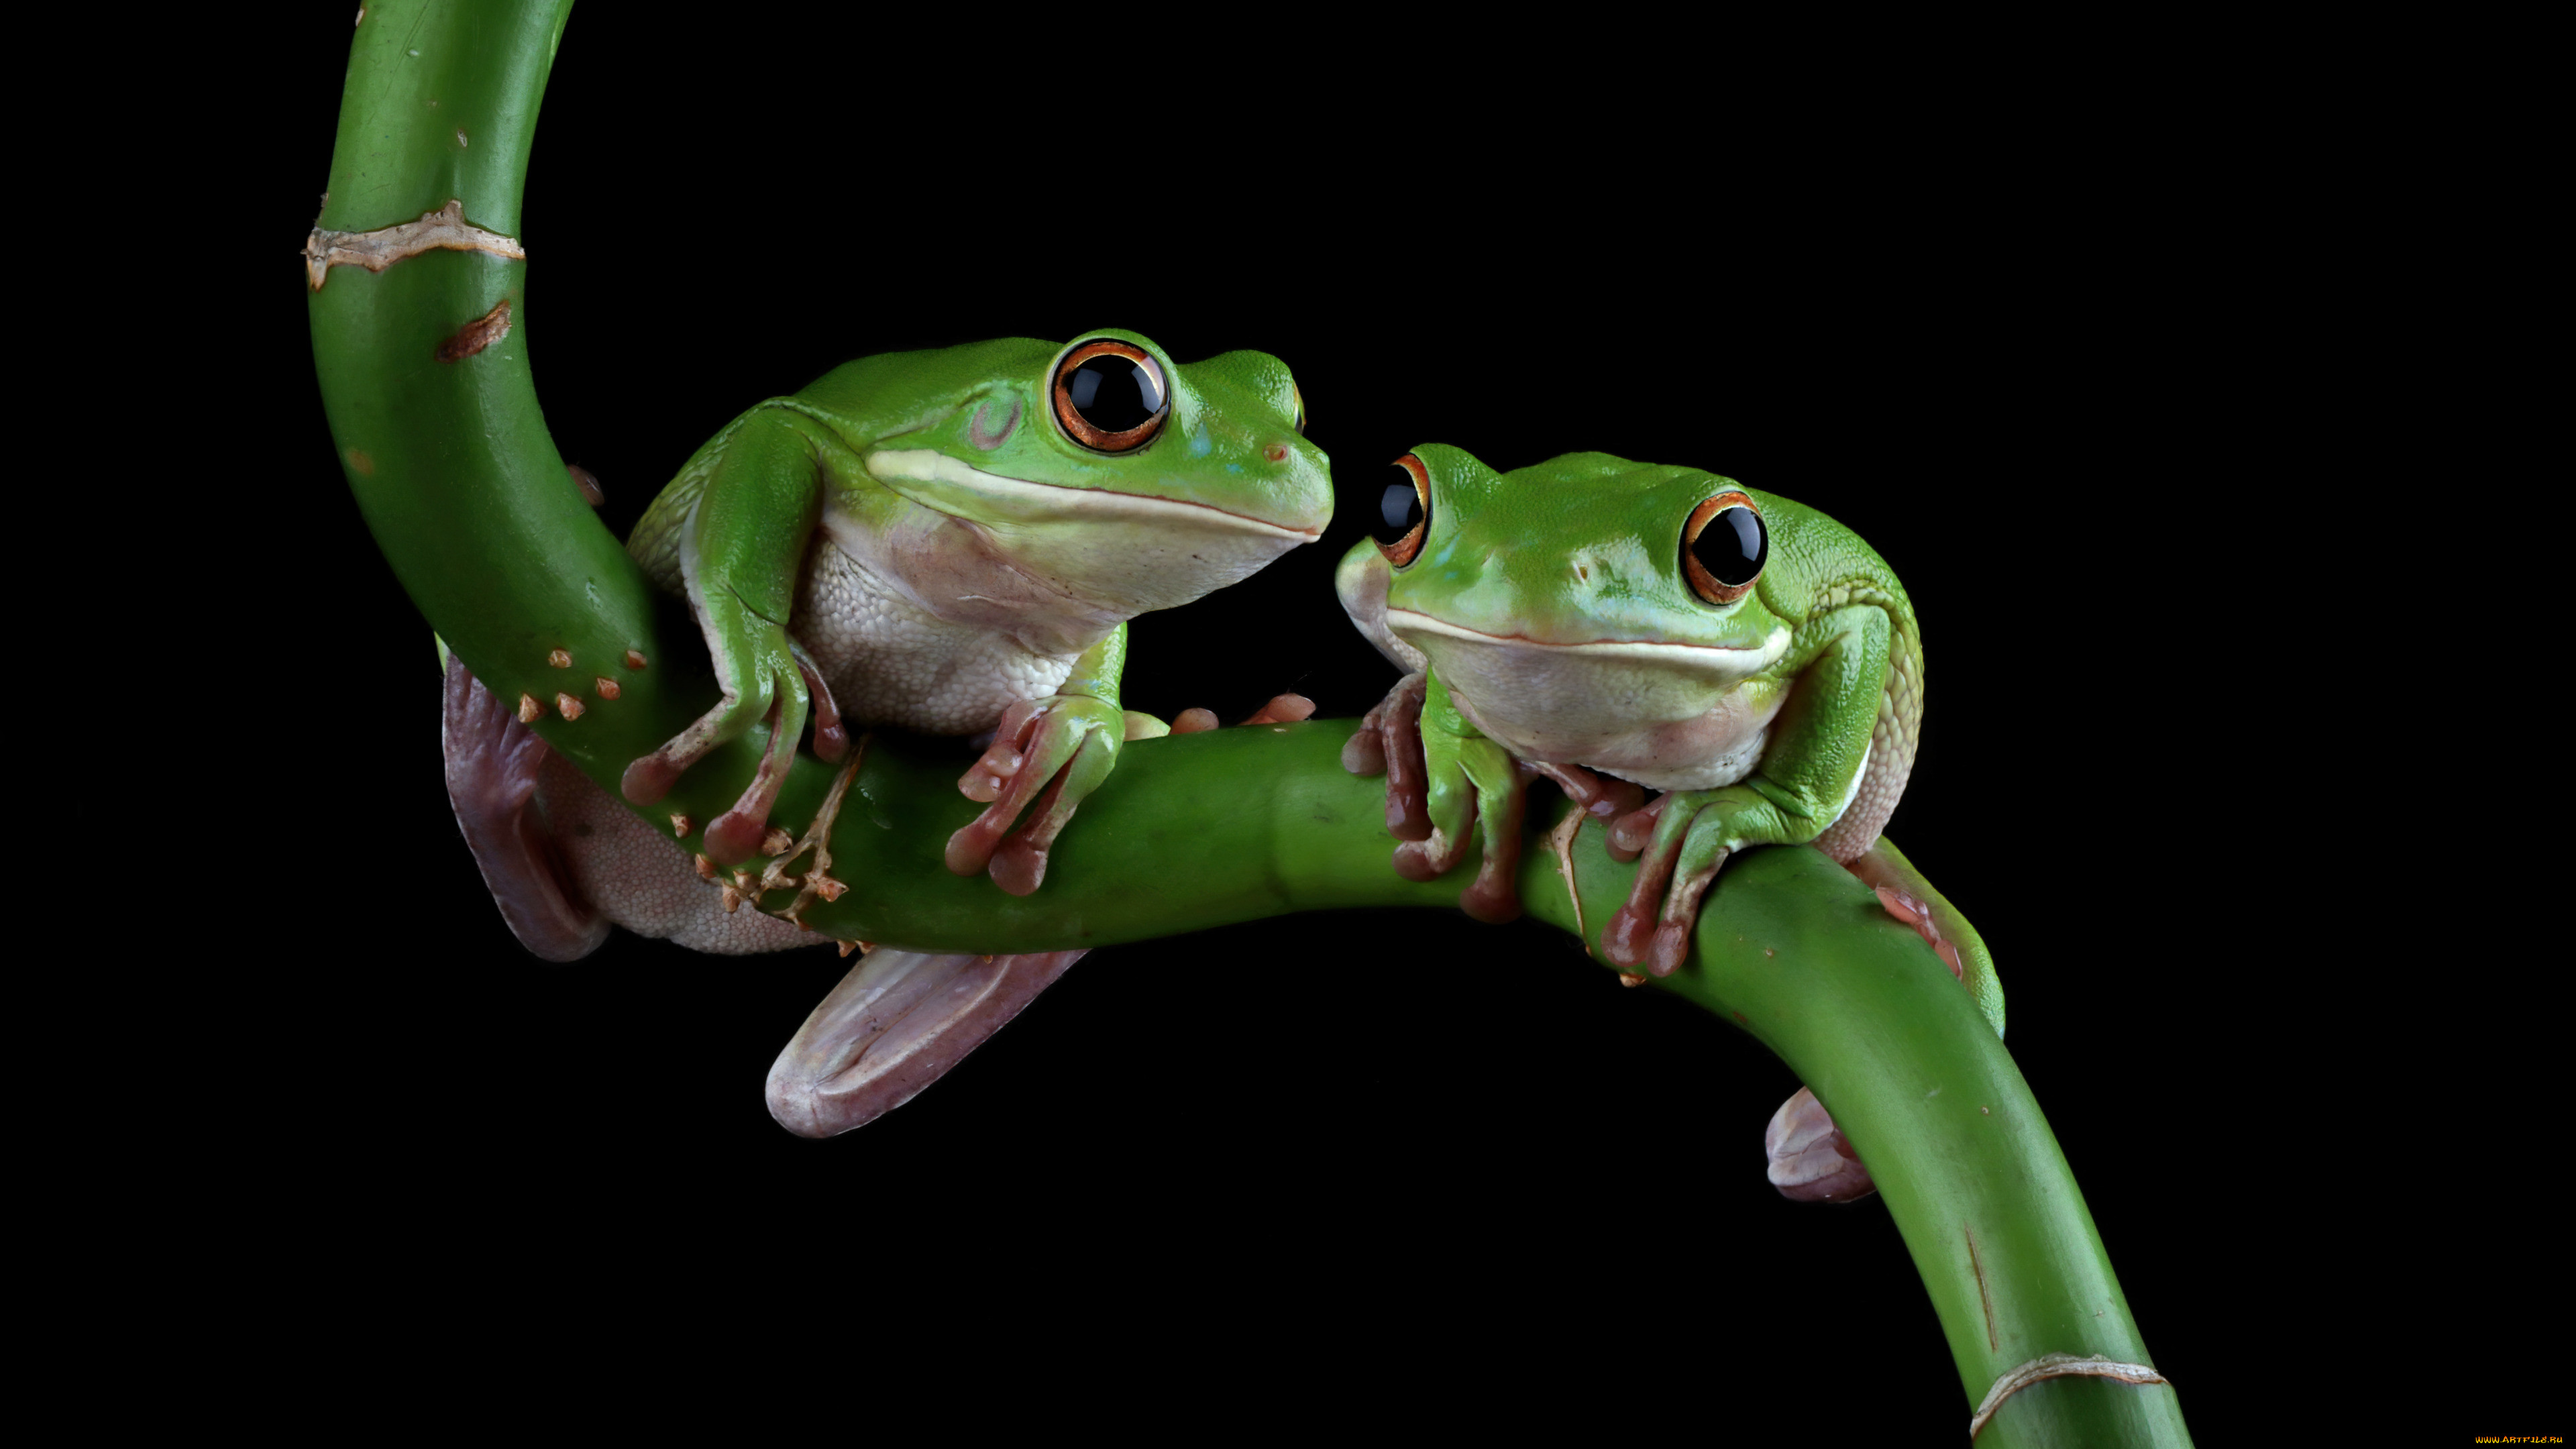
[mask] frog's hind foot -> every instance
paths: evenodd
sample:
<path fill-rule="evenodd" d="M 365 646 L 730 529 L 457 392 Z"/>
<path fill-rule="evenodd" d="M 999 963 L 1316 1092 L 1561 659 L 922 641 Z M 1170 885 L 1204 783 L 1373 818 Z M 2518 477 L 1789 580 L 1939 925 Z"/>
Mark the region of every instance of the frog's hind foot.
<path fill-rule="evenodd" d="M 1801 1202 L 1853 1202 L 1876 1192 L 1875 1184 L 1856 1151 L 1809 1088 L 1802 1087 L 1777 1110 L 1764 1131 L 1768 1179 L 1783 1196 Z"/>
<path fill-rule="evenodd" d="M 582 893 L 559 846 L 532 806 L 540 772 L 552 753 L 546 743 L 470 673 L 459 658 L 449 658 L 443 685 L 442 738 L 446 783 L 456 820 L 505 921 L 526 948 L 545 960 L 565 963 L 586 956 L 605 940 L 611 924 Z"/>
<path fill-rule="evenodd" d="M 1017 955 L 932 954 L 881 947 L 871 950 L 813 1012 L 773 1065 L 767 1081 L 768 1108 L 780 1125 L 799 1135 L 823 1139 L 856 1128 L 912 1098 L 987 1039 L 1084 955 L 1083 950 Z"/>
<path fill-rule="evenodd" d="M 749 894 L 756 898 L 769 892 L 794 888 L 798 893 L 785 909 L 777 913 L 781 918 L 801 924 L 802 912 L 812 900 L 836 901 L 847 889 L 846 884 L 830 876 L 829 839 L 843 800 L 865 759 L 868 738 L 862 735 L 857 751 L 840 771 L 804 835 L 791 841 L 783 830 L 770 829 L 761 842 L 762 852 L 772 857 Z M 788 870 L 809 848 L 814 854 L 813 866 L 800 879 Z"/>

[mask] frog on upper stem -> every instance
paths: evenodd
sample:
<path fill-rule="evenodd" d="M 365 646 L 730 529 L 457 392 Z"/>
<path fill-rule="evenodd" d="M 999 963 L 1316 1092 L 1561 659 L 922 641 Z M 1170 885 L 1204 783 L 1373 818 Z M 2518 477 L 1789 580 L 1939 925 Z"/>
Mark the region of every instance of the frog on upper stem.
<path fill-rule="evenodd" d="M 1642 860 L 1627 900 L 1601 930 L 1601 952 L 1615 965 L 1667 976 L 1686 960 L 1701 899 L 1731 853 L 1762 845 L 1813 844 L 1879 890 L 1892 915 L 1923 933 L 2001 1031 L 2001 992 L 1976 935 L 1879 834 L 1910 773 L 1922 711 L 1922 657 L 1913 609 L 1891 569 L 1867 544 L 1821 512 L 1701 469 L 1640 464 L 1599 453 L 1572 454 L 1502 475 L 1455 447 L 1424 445 L 1400 460 L 1382 490 L 1372 535 L 1341 560 L 1336 588 L 1354 624 L 1405 674 L 1354 736 L 1343 760 L 1356 774 L 1388 773 L 1387 818 L 1399 873 L 1430 880 L 1460 862 L 1474 829 L 1484 857 L 1460 904 L 1482 920 L 1512 918 L 1526 786 L 1544 775 L 1608 832 L 1612 856 Z"/>
<path fill-rule="evenodd" d="M 507 921 L 537 955 L 570 961 L 597 947 L 610 922 L 720 954 L 774 950 L 814 941 L 790 922 L 736 909 L 760 887 L 718 893 L 719 867 L 803 852 L 768 820 L 810 716 L 815 753 L 830 762 L 848 752 L 850 725 L 891 725 L 944 735 L 994 735 L 959 787 L 989 807 L 948 841 L 948 866 L 1022 895 L 1038 889 L 1056 835 L 1112 769 L 1124 741 L 1164 733 L 1163 723 L 1120 708 L 1129 618 L 1191 602 L 1319 536 L 1332 510 L 1326 457 L 1303 437 L 1303 400 L 1283 363 L 1245 350 L 1183 367 L 1138 333 L 1102 329 L 1068 345 L 1017 339 L 863 358 L 742 414 L 688 460 L 638 523 L 627 548 L 655 583 L 687 598 L 712 654 L 721 697 L 692 725 L 623 772 L 626 801 L 648 807 L 709 752 L 766 721 L 770 742 L 740 799 L 703 828 L 700 864 L 585 779 L 452 663 L 444 732 L 451 802 Z M 817 1011 L 772 1075 L 773 1109 L 790 1128 L 816 1136 L 847 1129 L 902 1100 L 991 1032 L 1081 953 L 989 958 L 876 951 Z M 1300 719 L 1312 706 L 1284 695 L 1255 718 Z M 828 848 L 830 806 L 806 836 Z M 836 891 L 815 866 L 805 884 Z"/>

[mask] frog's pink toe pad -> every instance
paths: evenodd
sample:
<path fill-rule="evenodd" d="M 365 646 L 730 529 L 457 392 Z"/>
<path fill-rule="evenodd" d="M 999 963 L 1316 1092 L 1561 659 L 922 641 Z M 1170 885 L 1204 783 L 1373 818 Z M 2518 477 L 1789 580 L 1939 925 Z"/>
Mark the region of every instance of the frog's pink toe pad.
<path fill-rule="evenodd" d="M 707 827 L 702 837 L 704 853 L 717 865 L 730 867 L 748 861 L 756 855 L 766 833 L 766 816 L 755 817 L 737 809 L 727 811 Z"/>
<path fill-rule="evenodd" d="M 987 875 L 1002 890 L 1016 896 L 1032 895 L 1042 883 L 1046 871 L 1049 852 L 1015 836 L 1005 841 L 993 854 L 987 867 Z"/>
<path fill-rule="evenodd" d="M 1810 1090 L 1803 1086 L 1776 1111 L 1763 1136 L 1770 1181 L 1784 1197 L 1803 1202 L 1851 1202 L 1875 1193 L 1875 1184 L 1854 1149 Z"/>
<path fill-rule="evenodd" d="M 635 759 L 622 774 L 620 790 L 629 803 L 648 806 L 659 802 L 665 797 L 683 772 L 682 768 L 672 764 L 658 752 Z"/>

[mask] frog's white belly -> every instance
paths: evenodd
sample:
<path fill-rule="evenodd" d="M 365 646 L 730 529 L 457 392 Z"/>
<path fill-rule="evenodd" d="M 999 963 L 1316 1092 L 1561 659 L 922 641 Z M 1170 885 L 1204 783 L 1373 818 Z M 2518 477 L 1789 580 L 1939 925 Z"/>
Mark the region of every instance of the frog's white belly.
<path fill-rule="evenodd" d="M 1787 691 L 1768 679 L 1754 678 L 1786 649 L 1787 630 L 1757 649 L 1725 650 L 1697 646 L 1613 643 L 1554 645 L 1481 633 L 1391 610 L 1396 627 L 1425 654 L 1460 710 L 1477 728 L 1520 758 L 1597 769 L 1656 790 L 1706 789 L 1740 782 L 1757 768 Z"/>
<path fill-rule="evenodd" d="M 829 534 L 818 530 L 794 606 L 792 633 L 812 657 L 845 715 L 857 724 L 886 724 L 941 734 L 969 735 L 992 729 L 1009 703 L 1052 695 L 1067 677 L 1078 654 L 1040 651 L 987 626 L 949 621 L 928 612 L 841 549 Z"/>

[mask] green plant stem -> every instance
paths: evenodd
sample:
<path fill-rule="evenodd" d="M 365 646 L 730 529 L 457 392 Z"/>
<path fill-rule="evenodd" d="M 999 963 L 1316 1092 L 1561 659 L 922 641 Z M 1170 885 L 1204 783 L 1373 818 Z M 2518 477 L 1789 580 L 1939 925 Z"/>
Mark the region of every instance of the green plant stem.
<path fill-rule="evenodd" d="M 477 251 L 427 251 L 376 273 L 336 266 L 309 303 L 317 366 L 344 472 L 386 557 L 433 626 L 498 695 L 536 700 L 547 741 L 604 786 L 713 702 L 715 690 L 686 612 L 663 602 L 580 498 L 546 432 L 530 375 L 527 263 Z M 2010 1057 L 1927 946 L 1887 917 L 1870 891 L 1813 850 L 1771 848 L 1730 863 L 1701 914 L 1693 961 L 1661 985 L 1738 1024 L 1781 1056 L 1816 1092 L 1869 1165 L 1938 1309 L 1970 1406 L 2007 1370 L 2050 1351 L 2151 1363 L 2055 1139 Z M 808 918 L 827 934 L 935 948 L 1017 951 L 1114 943 L 1302 910 L 1363 905 L 1451 906 L 1473 862 L 1443 882 L 1409 884 L 1390 869 L 1380 781 L 1350 777 L 1336 759 L 1351 721 L 1221 731 L 1135 743 L 1063 837 L 1042 891 L 1020 899 L 945 871 L 943 841 L 979 808 L 955 791 L 960 762 L 898 737 L 871 739 L 833 836 L 834 874 L 854 888 Z M 394 226 L 458 200 L 468 223 L 513 237 L 536 108 L 570 0 L 377 0 L 357 29 L 322 228 L 350 233 Z M 1981 1444 L 2181 1445 L 2189 1442 L 2172 1389 L 2068 1377 L 2024 1389 L 1985 1430 Z M 711 819 L 740 792 L 765 741 L 757 731 L 698 765 L 647 819 Z M 1632 877 L 1589 827 L 1571 849 L 1584 935 L 1596 939 Z M 1535 838 L 1519 878 L 1531 914 L 1572 931 L 1578 914 L 1555 857 Z M 801 756 L 774 816 L 799 825 L 814 815 L 835 771 Z M 441 344 L 506 301 L 510 333 L 469 356 L 441 361 Z"/>

